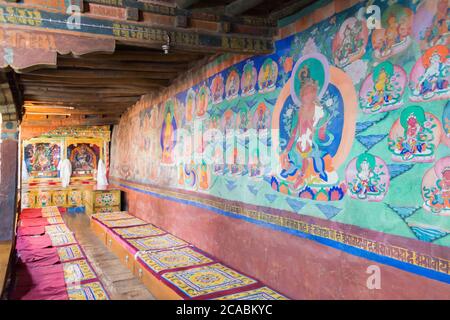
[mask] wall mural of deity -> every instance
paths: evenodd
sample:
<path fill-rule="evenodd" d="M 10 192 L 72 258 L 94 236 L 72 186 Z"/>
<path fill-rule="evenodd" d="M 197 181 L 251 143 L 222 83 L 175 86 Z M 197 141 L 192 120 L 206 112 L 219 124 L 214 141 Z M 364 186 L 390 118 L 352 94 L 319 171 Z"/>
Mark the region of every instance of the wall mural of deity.
<path fill-rule="evenodd" d="M 416 102 L 421 102 L 435 100 L 445 100 L 450 99 L 450 88 L 449 84 L 450 78 L 450 63 L 449 48 L 442 45 L 437 45 L 426 50 L 422 57 L 415 64 L 410 74 L 410 83 L 411 93 L 410 100 Z"/>
<path fill-rule="evenodd" d="M 243 69 L 241 80 L 241 96 L 244 97 L 253 95 L 255 92 L 255 88 L 257 80 L 257 71 L 252 60 L 248 60 Z"/>
<path fill-rule="evenodd" d="M 381 158 L 368 153 L 364 153 L 350 161 L 346 169 L 347 194 L 351 197 L 355 199 L 371 201 L 382 201 L 388 189 L 390 178 L 388 168 L 385 162 Z"/>
<path fill-rule="evenodd" d="M 197 105 L 196 103 L 197 108 L 196 113 L 196 118 L 201 119 L 205 118 L 208 108 L 210 101 L 210 91 L 208 87 L 204 84 L 199 88 L 199 90 L 197 96 Z"/>
<path fill-rule="evenodd" d="M 190 88 L 182 84 L 169 88 L 162 96 L 131 108 L 122 118 L 114 130 L 114 158 L 117 163 L 111 175 L 129 181 L 145 182 L 156 186 L 193 191 L 189 195 L 202 199 L 206 194 L 238 204 L 266 207 L 277 216 L 279 210 L 331 220 L 377 231 L 432 242 L 438 238 L 424 237 L 424 233 L 445 237 L 438 243 L 450 247 L 450 238 L 441 230 L 450 230 L 448 205 L 450 129 L 449 44 L 449 0 L 375 0 L 369 3 L 379 6 L 381 10 L 380 28 L 370 29 L 369 15 L 361 14 L 368 6 L 360 2 L 304 30 L 276 41 L 275 52 L 259 56 L 231 57 L 225 56 L 192 75 Z"/>
<path fill-rule="evenodd" d="M 393 161 L 408 162 L 430 162 L 434 161 L 437 148 L 440 142 L 442 131 L 440 121 L 432 114 L 424 111 L 422 107 L 418 106 L 409 106 L 403 110 L 398 120 L 394 122 L 389 134 L 389 143 L 388 147 L 392 155 Z"/>
<path fill-rule="evenodd" d="M 424 201 L 423 208 L 428 211 L 432 212 L 436 214 L 450 216 L 450 156 L 448 156 L 438 160 L 433 167 L 426 172 L 422 181 L 422 194 Z"/>
<path fill-rule="evenodd" d="M 165 105 L 164 110 L 164 118 L 161 131 L 160 138 L 160 142 L 162 151 L 161 164 L 166 165 L 172 165 L 174 162 L 174 152 L 175 146 L 177 142 L 176 137 L 177 123 L 175 115 L 175 106 L 173 100 L 168 100 Z"/>
<path fill-rule="evenodd" d="M 448 0 L 421 0 L 414 18 L 413 31 L 415 38 L 419 43 L 422 50 L 425 50 L 434 46 L 439 45 L 449 46 L 450 42 L 450 33 L 449 29 L 450 23 L 450 18 Z"/>
<path fill-rule="evenodd" d="M 67 157 L 70 161 L 72 166 L 72 176 L 76 177 L 81 176 L 90 176 L 94 174 L 97 169 L 98 161 L 100 158 L 100 146 L 90 143 L 76 143 L 68 145 L 67 150 Z"/>
<path fill-rule="evenodd" d="M 187 122 L 189 122 L 193 120 L 193 117 L 195 113 L 196 105 L 196 95 L 195 91 L 191 88 L 192 89 L 189 89 L 186 96 L 186 100 L 185 104 L 186 104 L 185 118 Z"/>
<path fill-rule="evenodd" d="M 27 171 L 30 177 L 39 178 L 55 178 L 59 176 L 58 166 L 61 158 L 61 145 L 57 143 L 47 142 L 39 142 L 37 143 L 29 143 L 24 146 L 24 158 L 26 166 Z"/>
<path fill-rule="evenodd" d="M 379 61 L 383 61 L 393 56 L 398 54 L 408 48 L 412 42 L 411 38 L 414 12 L 409 8 L 404 7 L 398 4 L 395 4 L 390 6 L 383 11 L 382 19 L 381 20 L 382 28 L 373 30 L 371 41 L 372 39 L 373 54 L 374 58 Z"/>
<path fill-rule="evenodd" d="M 272 128 L 279 128 L 279 136 L 272 137 L 274 141 L 273 146 L 275 151 L 280 154 L 279 160 L 281 169 L 279 173 L 273 176 L 271 182 L 272 188 L 278 191 L 299 197 L 323 201 L 338 200 L 342 199 L 345 193 L 345 185 L 339 177 L 336 171 L 348 153 L 354 137 L 356 106 L 356 94 L 353 88 L 352 81 L 341 70 L 330 66 L 324 55 L 314 54 L 301 57 L 294 67 L 290 82 L 283 88 L 277 101 L 272 120 Z M 335 82 L 338 76 L 341 81 Z"/>
<path fill-rule="evenodd" d="M 231 69 L 227 77 L 225 91 L 226 89 L 226 100 L 232 100 L 238 97 L 239 90 L 240 86 L 240 78 L 239 74 L 236 69 Z"/>
<path fill-rule="evenodd" d="M 259 92 L 262 93 L 270 92 L 275 89 L 278 76 L 278 64 L 270 58 L 269 58 L 264 61 L 261 67 L 259 72 L 258 79 Z"/>
<path fill-rule="evenodd" d="M 225 88 L 224 87 L 224 80 L 222 75 L 220 74 L 219 74 L 215 76 L 211 82 L 211 91 L 210 89 L 213 104 L 218 104 L 222 102 L 223 100 L 223 96 Z"/>
<path fill-rule="evenodd" d="M 334 61 L 336 65 L 341 68 L 361 58 L 365 54 L 368 37 L 368 31 L 366 21 L 358 19 L 355 17 L 351 17 L 344 21 L 335 37 L 333 41 L 333 47 Z"/>
<path fill-rule="evenodd" d="M 386 61 L 377 65 L 374 70 L 365 80 L 361 87 L 359 96 L 360 102 L 360 108 L 366 113 L 375 113 L 384 112 L 396 109 L 403 105 L 402 97 L 407 83 L 407 75 L 403 68 L 388 61 Z"/>

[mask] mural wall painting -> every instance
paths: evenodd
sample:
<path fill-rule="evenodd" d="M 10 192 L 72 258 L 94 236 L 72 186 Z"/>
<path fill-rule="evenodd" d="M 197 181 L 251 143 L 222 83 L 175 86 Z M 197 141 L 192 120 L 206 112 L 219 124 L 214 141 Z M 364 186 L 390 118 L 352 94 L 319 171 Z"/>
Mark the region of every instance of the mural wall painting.
<path fill-rule="evenodd" d="M 62 145 L 62 141 L 50 141 L 41 140 L 40 142 L 24 144 L 24 159 L 29 176 L 36 178 L 54 178 L 59 177 L 58 165 L 61 159 Z"/>
<path fill-rule="evenodd" d="M 74 143 L 67 146 L 67 157 L 70 161 L 72 165 L 72 176 L 92 176 L 96 172 L 98 163 L 100 156 L 101 145 L 90 143 Z"/>
<path fill-rule="evenodd" d="M 410 1 L 372 1 L 381 8 L 381 29 L 367 28 L 367 22 L 359 13 L 365 3 L 360 3 L 302 31 L 277 41 L 275 53 L 251 57 L 208 76 L 202 71 L 191 75 L 194 85 L 188 88 L 172 88 L 158 98 L 141 101 L 125 115 L 113 132 L 112 175 L 123 180 L 167 188 L 193 191 L 201 198 L 206 194 L 227 200 L 279 210 L 284 210 L 441 245 L 450 247 L 450 156 L 450 103 L 449 0 Z M 210 69 L 217 70 L 217 65 L 211 62 Z"/>

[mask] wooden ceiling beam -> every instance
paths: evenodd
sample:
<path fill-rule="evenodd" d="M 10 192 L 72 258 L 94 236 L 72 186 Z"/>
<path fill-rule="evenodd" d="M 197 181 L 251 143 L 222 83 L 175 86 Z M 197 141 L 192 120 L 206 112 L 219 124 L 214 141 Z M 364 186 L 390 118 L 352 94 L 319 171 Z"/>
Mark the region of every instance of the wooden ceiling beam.
<path fill-rule="evenodd" d="M 55 107 L 60 106 L 65 108 L 69 107 L 73 107 L 76 109 L 93 109 L 91 110 L 105 108 L 113 110 L 124 110 L 130 107 L 133 104 L 125 103 L 127 104 L 121 103 L 106 103 L 102 102 L 90 103 L 83 103 L 77 102 L 79 103 L 69 102 L 48 102 L 42 101 L 26 100 L 25 104 L 28 105 L 32 104 L 35 107 L 43 107 L 50 106 Z"/>
<path fill-rule="evenodd" d="M 224 14 L 231 17 L 240 15 L 253 8 L 263 3 L 265 1 L 263 0 L 236 0 L 226 6 Z"/>
<path fill-rule="evenodd" d="M 7 12 L 9 16 L 16 17 L 15 19 L 5 19 L 5 25 L 24 28 L 30 32 L 50 32 L 54 34 L 73 36 L 74 35 L 85 35 L 88 42 L 92 39 L 92 45 L 101 38 L 107 41 L 113 40 L 134 42 L 141 45 L 153 45 L 161 47 L 169 37 L 171 50 L 193 50 L 200 53 L 221 52 L 229 52 L 243 54 L 265 54 L 274 52 L 274 40 L 269 31 L 258 34 L 253 32 L 248 34 L 229 32 L 231 33 L 219 33 L 216 27 L 211 28 L 211 24 L 205 23 L 201 24 L 195 28 L 174 28 L 174 19 L 165 19 L 153 17 L 141 22 L 132 22 L 110 17 L 81 14 L 81 19 L 76 29 L 69 28 L 67 24 L 60 21 L 70 21 L 72 17 L 68 14 L 35 7 L 31 4 L 11 4 L 7 2 L 0 4 L 0 11 Z M 121 0 L 118 6 L 131 7 L 138 5 L 146 6 L 150 5 L 140 1 Z M 34 16 L 33 25 L 28 24 L 25 17 Z M 181 13 L 175 12 L 173 18 Z M 162 11 L 155 14 L 164 15 Z M 104 4 L 104 0 L 100 0 L 100 4 Z"/>
<path fill-rule="evenodd" d="M 20 77 L 22 83 L 32 82 L 33 83 L 39 82 L 40 83 L 52 83 L 59 84 L 63 86 L 67 84 L 72 84 L 78 86 L 82 85 L 85 86 L 97 85 L 102 86 L 116 85 L 123 86 L 135 86 L 154 87 L 158 88 L 165 87 L 169 85 L 169 81 L 165 80 L 151 79 L 140 79 L 142 78 L 129 79 L 107 78 L 103 78 L 91 79 L 79 77 L 65 78 L 57 78 L 49 76 L 38 75 L 32 74 L 22 74 Z"/>
<path fill-rule="evenodd" d="M 35 114 L 40 114 L 45 115 L 51 113 L 64 113 L 81 115 L 88 114 L 98 115 L 102 114 L 109 115 L 120 115 L 122 114 L 124 110 L 96 109 L 73 109 L 49 108 L 26 108 L 25 112 L 28 114 L 32 113 Z"/>
<path fill-rule="evenodd" d="M 176 72 L 149 72 L 141 71 L 143 72 L 131 71 L 105 70 L 85 70 L 74 68 L 59 68 L 57 69 L 43 69 L 29 73 L 33 75 L 54 78 L 68 78 L 72 79 L 74 78 L 97 79 L 109 78 L 110 79 L 116 78 L 117 79 L 122 79 L 126 81 L 129 79 L 142 79 L 165 80 L 169 80 L 174 78 L 177 74 Z"/>
<path fill-rule="evenodd" d="M 147 51 L 118 50 L 113 54 L 92 54 L 84 55 L 81 57 L 88 60 L 95 59 L 105 61 L 122 61 L 147 62 L 151 62 L 155 63 L 159 62 L 172 63 L 174 62 L 179 63 L 183 63 L 190 62 L 194 60 L 198 60 L 204 57 L 206 55 L 197 53 L 187 52 L 180 53 L 171 51 L 169 54 L 165 55 L 163 52 Z"/>
<path fill-rule="evenodd" d="M 35 95 L 28 95 L 24 97 L 24 101 L 39 101 L 47 103 L 61 102 L 74 103 L 99 103 L 97 102 L 106 103 L 128 103 L 132 104 L 136 102 L 141 96 L 135 97 L 113 97 L 101 98 L 100 102 L 98 97 L 90 96 L 53 96 L 45 95 L 41 96 Z"/>
<path fill-rule="evenodd" d="M 32 117 L 25 115 L 24 120 L 27 126 L 53 127 L 55 126 L 74 126 L 83 125 L 88 126 L 103 125 L 107 125 L 118 124 L 120 120 L 120 117 L 93 118 L 89 119 L 89 118 L 74 117 L 70 116 L 71 117 L 63 118 L 53 117 L 49 116 L 44 119 L 34 119 Z"/>
<path fill-rule="evenodd" d="M 293 0 L 287 4 L 282 8 L 273 12 L 269 15 L 270 19 L 277 21 L 285 17 L 292 15 L 310 5 L 315 0 Z"/>
<path fill-rule="evenodd" d="M 132 96 L 145 94 L 148 92 L 146 89 L 132 88 L 103 88 L 81 87 L 63 87 L 59 86 L 51 87 L 39 84 L 29 84 L 24 87 L 23 94 L 36 94 L 34 93 L 47 94 L 45 93 L 53 94 L 59 93 L 66 94 L 97 94 L 102 95 L 117 96 L 132 95 Z"/>
<path fill-rule="evenodd" d="M 130 62 L 110 61 L 103 59 L 96 59 L 64 58 L 58 57 L 58 67 L 72 68 L 116 70 L 120 71 L 157 72 L 174 73 L 184 71 L 188 68 L 188 63 L 160 63 L 150 62 L 144 63 Z"/>
<path fill-rule="evenodd" d="M 175 1 L 178 8 L 182 9 L 186 9 L 199 2 L 201 1 L 199 0 L 177 0 Z"/>

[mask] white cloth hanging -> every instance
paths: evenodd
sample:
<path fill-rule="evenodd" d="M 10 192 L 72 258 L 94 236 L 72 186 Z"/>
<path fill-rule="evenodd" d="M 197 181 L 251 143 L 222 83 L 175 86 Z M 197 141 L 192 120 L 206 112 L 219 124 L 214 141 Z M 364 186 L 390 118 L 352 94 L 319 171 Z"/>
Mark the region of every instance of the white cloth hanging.
<path fill-rule="evenodd" d="M 58 168 L 60 171 L 61 183 L 63 188 L 67 187 L 70 183 L 70 180 L 72 172 L 72 167 L 71 163 L 69 159 L 65 159 L 61 161 L 58 167 Z"/>
<path fill-rule="evenodd" d="M 29 177 L 29 176 L 26 163 L 24 159 L 23 158 L 22 165 L 22 181 L 24 182 L 28 181 Z"/>
<path fill-rule="evenodd" d="M 106 167 L 102 159 L 99 159 L 98 165 L 97 168 L 97 186 L 99 187 L 108 185 L 108 182 L 106 176 Z"/>

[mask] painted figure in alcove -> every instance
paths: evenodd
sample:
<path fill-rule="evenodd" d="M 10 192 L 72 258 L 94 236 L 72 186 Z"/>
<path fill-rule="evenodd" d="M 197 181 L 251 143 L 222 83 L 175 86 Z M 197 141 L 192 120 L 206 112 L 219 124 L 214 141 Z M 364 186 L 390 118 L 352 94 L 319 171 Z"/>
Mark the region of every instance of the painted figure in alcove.
<path fill-rule="evenodd" d="M 423 108 L 419 106 L 410 106 L 401 113 L 400 119 L 395 122 L 390 132 L 389 139 L 389 149 L 393 154 L 393 160 L 398 161 L 425 162 L 430 162 L 434 160 L 435 149 L 439 143 L 440 132 L 441 132 L 439 121 L 432 115 L 424 112 Z"/>
<path fill-rule="evenodd" d="M 241 82 L 242 92 L 241 90 L 241 95 L 244 96 L 249 96 L 254 94 L 255 92 L 255 87 L 257 79 L 257 72 L 253 62 L 254 61 L 248 60 L 244 66 L 243 71 Z"/>
<path fill-rule="evenodd" d="M 449 50 L 446 46 L 438 45 L 427 50 L 425 53 L 412 69 L 410 77 L 411 79 L 410 83 L 411 83 L 412 94 L 411 99 L 413 101 L 422 101 L 431 100 L 446 99 L 450 97 L 449 76 L 449 69 L 450 65 L 449 54 Z"/>
<path fill-rule="evenodd" d="M 425 50 L 436 45 L 444 45 L 448 46 L 450 43 L 450 34 L 449 30 L 450 22 L 450 2 L 447 0 L 424 0 L 418 5 L 417 9 L 416 18 L 414 22 L 414 30 L 416 37 L 420 44 L 422 50 Z"/>
<path fill-rule="evenodd" d="M 296 62 L 290 79 L 282 89 L 275 105 L 272 117 L 272 129 L 279 129 L 279 134 L 272 137 L 272 148 L 274 152 L 280 154 L 279 161 L 280 171 L 271 177 L 271 185 L 274 190 L 303 198 L 321 201 L 333 201 L 342 199 L 345 193 L 346 184 L 340 180 L 336 171 L 350 151 L 354 136 L 357 101 L 351 78 L 339 69 L 330 66 L 325 56 L 316 53 L 304 56 Z M 339 82 L 334 81 L 339 78 Z"/>
<path fill-rule="evenodd" d="M 373 30 L 372 37 L 372 44 L 374 51 L 374 57 L 378 60 L 382 61 L 405 50 L 412 42 L 411 37 L 412 30 L 413 14 L 412 10 L 397 4 L 394 4 L 386 9 L 382 17 L 382 28 Z"/>
<path fill-rule="evenodd" d="M 24 155 L 28 173 L 34 176 L 36 175 L 48 177 L 56 177 L 58 173 L 57 172 L 57 168 L 59 163 L 60 157 L 60 146 L 56 144 L 44 143 L 37 143 L 35 144 L 30 144 L 25 147 Z"/>
<path fill-rule="evenodd" d="M 268 58 L 263 63 L 259 72 L 258 78 L 259 92 L 262 93 L 269 92 L 275 89 L 277 79 L 278 75 L 278 67 L 277 63 L 270 58 Z"/>
<path fill-rule="evenodd" d="M 243 133 L 247 131 L 249 127 L 249 122 L 248 109 L 245 107 L 241 107 L 238 114 L 237 119 L 237 127 L 240 133 Z"/>
<path fill-rule="evenodd" d="M 186 109 L 185 118 L 188 122 L 192 121 L 194 112 L 195 112 L 195 98 L 196 100 L 195 91 L 191 88 L 190 88 L 187 93 L 186 100 Z"/>
<path fill-rule="evenodd" d="M 352 17 L 344 21 L 333 41 L 333 50 L 334 60 L 337 66 L 343 67 L 362 57 L 365 52 L 365 47 L 367 43 L 368 32 L 365 21 Z"/>
<path fill-rule="evenodd" d="M 97 160 L 97 156 L 96 156 L 94 151 L 85 144 L 81 144 L 80 146 L 75 148 L 72 152 L 70 161 L 71 160 L 74 170 L 79 171 L 79 170 L 84 171 L 88 171 L 96 169 Z"/>
<path fill-rule="evenodd" d="M 203 118 L 206 114 L 209 102 L 209 91 L 207 87 L 203 85 L 199 90 L 198 97 L 197 107 L 197 111 L 196 114 L 198 118 Z"/>
<path fill-rule="evenodd" d="M 363 83 L 360 90 L 360 105 L 363 111 L 367 113 L 375 113 L 388 111 L 396 109 L 402 106 L 402 97 L 407 81 L 406 72 L 399 66 L 394 66 L 388 60 L 377 65 L 374 70 L 366 79 Z"/>
<path fill-rule="evenodd" d="M 238 95 L 240 83 L 239 76 L 238 72 L 234 69 L 232 69 L 229 74 L 226 83 L 226 98 L 227 100 L 231 100 L 237 97 Z"/>
<path fill-rule="evenodd" d="M 224 82 L 223 78 L 221 74 L 219 74 L 212 80 L 211 85 L 211 89 L 212 99 L 214 104 L 217 104 L 223 101 L 224 86 Z"/>
<path fill-rule="evenodd" d="M 202 163 L 200 166 L 200 170 L 199 185 L 200 189 L 204 190 L 208 190 L 210 187 L 210 175 L 209 171 L 208 166 L 203 160 Z"/>
<path fill-rule="evenodd" d="M 422 183 L 422 194 L 424 201 L 423 207 L 428 211 L 442 215 L 450 215 L 450 157 L 444 157 L 436 162 L 435 166 L 425 173 Z"/>
<path fill-rule="evenodd" d="M 296 189 L 304 184 L 305 179 L 312 177 L 322 181 L 328 181 L 328 174 L 326 171 L 326 164 L 323 158 L 313 152 L 314 143 L 320 141 L 326 141 L 326 128 L 329 116 L 329 111 L 317 101 L 318 89 L 318 82 L 311 78 L 304 78 L 302 75 L 300 93 L 301 109 L 298 113 L 298 121 L 292 132 L 286 148 L 281 155 L 282 168 L 288 172 L 296 171 L 294 187 Z M 305 73 L 309 75 L 310 69 L 304 69 L 299 75 Z"/>
<path fill-rule="evenodd" d="M 165 108 L 164 117 L 161 132 L 160 140 L 162 151 L 162 158 L 161 163 L 169 165 L 174 162 L 174 150 L 176 142 L 175 131 L 176 133 L 177 126 L 174 114 L 174 104 L 172 100 L 170 100 L 166 103 Z"/>
<path fill-rule="evenodd" d="M 383 199 L 389 184 L 389 175 L 386 163 L 380 158 L 368 153 L 364 153 L 351 161 L 347 167 L 346 172 L 346 178 L 348 186 L 348 194 L 353 198 L 371 201 L 380 201 Z"/>
<path fill-rule="evenodd" d="M 51 149 L 47 148 L 45 144 L 37 144 L 36 147 L 34 154 L 33 165 L 33 169 L 36 171 L 49 171 L 51 168 Z"/>
<path fill-rule="evenodd" d="M 222 126 L 224 131 L 224 134 L 226 134 L 226 131 L 235 129 L 234 128 L 234 123 L 235 115 L 233 111 L 234 110 L 229 109 L 225 111 L 223 115 L 223 122 Z"/>
<path fill-rule="evenodd" d="M 255 128 L 258 132 L 262 130 L 264 130 L 268 128 L 267 124 L 268 120 L 267 109 L 266 105 L 262 102 L 258 106 L 255 112 L 254 118 Z"/>

